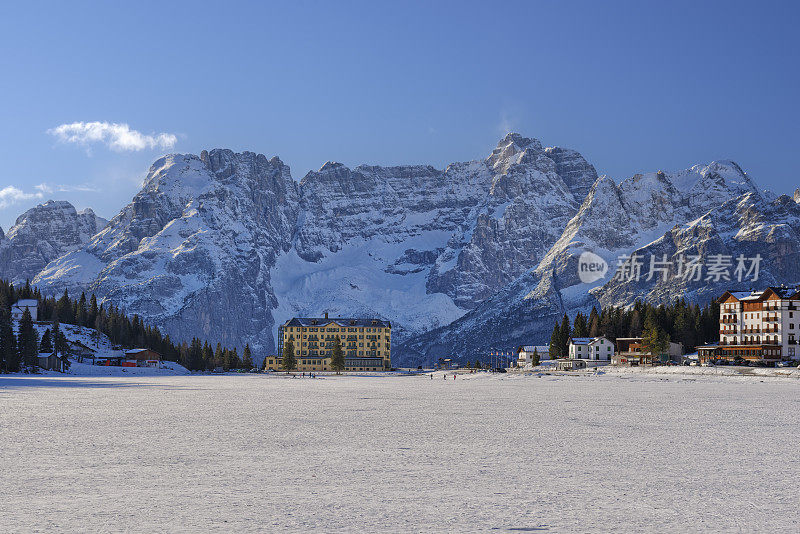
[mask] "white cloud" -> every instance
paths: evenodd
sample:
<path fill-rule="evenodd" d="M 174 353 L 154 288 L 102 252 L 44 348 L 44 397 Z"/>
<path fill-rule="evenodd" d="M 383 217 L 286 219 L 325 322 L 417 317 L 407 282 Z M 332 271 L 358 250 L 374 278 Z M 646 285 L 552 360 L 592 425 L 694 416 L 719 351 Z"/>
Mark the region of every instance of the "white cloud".
<path fill-rule="evenodd" d="M 170 149 L 177 143 L 177 136 L 169 133 L 162 133 L 147 135 L 130 128 L 128 124 L 112 123 L 96 121 L 92 122 L 78 122 L 60 125 L 47 131 L 61 142 L 68 143 L 73 143 L 86 146 L 97 143 L 102 143 L 112 150 L 120 152 L 129 151 L 139 151 L 145 149 Z"/>
<path fill-rule="evenodd" d="M 42 183 L 34 186 L 34 189 L 44 194 L 51 194 L 55 192 L 98 192 L 99 190 L 94 186 L 87 184 L 70 185 L 46 183 Z"/>
<path fill-rule="evenodd" d="M 43 192 L 31 193 L 26 193 L 20 189 L 14 186 L 8 186 L 0 190 L 0 209 L 5 208 L 17 203 L 33 199 L 39 199 L 43 198 Z"/>
<path fill-rule="evenodd" d="M 516 131 L 518 122 L 519 122 L 516 118 L 510 117 L 504 112 L 500 121 L 497 126 L 498 133 L 503 136 L 509 133 Z"/>

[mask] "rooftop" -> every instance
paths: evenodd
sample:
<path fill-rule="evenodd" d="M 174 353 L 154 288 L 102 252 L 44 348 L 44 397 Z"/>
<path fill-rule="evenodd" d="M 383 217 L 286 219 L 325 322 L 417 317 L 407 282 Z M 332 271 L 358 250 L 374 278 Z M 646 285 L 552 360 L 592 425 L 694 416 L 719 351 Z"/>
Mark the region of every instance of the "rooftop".
<path fill-rule="evenodd" d="M 342 327 L 384 327 L 391 328 L 390 322 L 385 320 L 374 318 L 353 318 L 335 317 L 333 318 L 321 317 L 315 318 L 293 318 L 284 323 L 283 327 L 296 326 L 324 326 L 332 323 Z"/>

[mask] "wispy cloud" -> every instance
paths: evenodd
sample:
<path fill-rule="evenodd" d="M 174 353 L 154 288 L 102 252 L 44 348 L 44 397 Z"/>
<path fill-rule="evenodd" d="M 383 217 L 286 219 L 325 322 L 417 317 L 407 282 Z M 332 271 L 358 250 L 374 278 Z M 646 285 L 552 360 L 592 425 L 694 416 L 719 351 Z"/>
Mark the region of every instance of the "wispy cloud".
<path fill-rule="evenodd" d="M 43 183 L 36 185 L 33 187 L 42 194 L 51 194 L 55 192 L 99 192 L 98 188 L 88 184 L 66 185 L 62 184 Z"/>
<path fill-rule="evenodd" d="M 27 193 L 20 189 L 14 186 L 8 186 L 0 190 L 0 209 L 5 208 L 18 203 L 33 199 L 43 199 L 44 193 L 40 191 L 35 193 Z"/>
<path fill-rule="evenodd" d="M 87 147 L 99 143 L 105 144 L 109 149 L 119 152 L 132 151 L 140 151 L 146 149 L 170 149 L 177 143 L 177 136 L 171 133 L 145 134 L 130 128 L 128 124 L 121 123 L 95 122 L 76 122 L 69 124 L 63 124 L 46 131 L 62 143 L 72 143 Z"/>
<path fill-rule="evenodd" d="M 514 131 L 516 131 L 519 122 L 515 117 L 510 117 L 507 113 L 503 113 L 499 123 L 498 122 L 497 128 L 500 135 L 505 135 Z"/>

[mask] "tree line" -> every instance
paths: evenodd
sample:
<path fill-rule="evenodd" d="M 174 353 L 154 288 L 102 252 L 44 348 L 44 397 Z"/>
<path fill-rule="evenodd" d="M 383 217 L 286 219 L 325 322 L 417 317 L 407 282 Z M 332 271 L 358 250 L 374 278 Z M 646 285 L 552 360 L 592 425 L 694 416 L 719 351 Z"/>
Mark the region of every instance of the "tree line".
<path fill-rule="evenodd" d="M 160 354 L 164 360 L 178 362 L 193 371 L 210 370 L 219 367 L 224 369 L 253 368 L 252 357 L 249 345 L 245 348 L 241 359 L 235 349 L 223 348 L 219 343 L 214 351 L 209 345 L 195 338 L 191 343 L 174 343 L 168 335 L 163 335 L 157 327 L 148 325 L 137 315 L 129 316 L 113 304 L 99 304 L 95 294 L 87 297 L 83 291 L 78 298 L 72 299 L 66 289 L 60 298 L 45 296 L 28 282 L 22 287 L 17 287 L 5 280 L 0 280 L 0 372 L 18 372 L 24 367 L 36 366 L 39 352 L 55 352 L 68 367 L 67 341 L 60 329 L 60 324 L 69 324 L 93 329 L 98 337 L 102 334 L 108 337 L 112 344 L 127 347 L 147 348 Z M 40 339 L 29 312 L 24 313 L 16 335 L 12 323 L 11 306 L 20 299 L 33 299 L 38 301 L 38 322 L 51 323 Z"/>
<path fill-rule="evenodd" d="M 600 312 L 593 307 L 588 317 L 579 311 L 572 324 L 565 313 L 560 323 L 555 324 L 551 335 L 549 353 L 550 358 L 567 357 L 569 338 L 604 336 L 612 342 L 624 337 L 642 337 L 645 348 L 652 350 L 654 354 L 664 352 L 671 342 L 682 343 L 686 353 L 693 352 L 697 346 L 718 340 L 719 334 L 719 303 L 712 302 L 702 307 L 696 304 L 687 303 L 684 299 L 677 299 L 669 304 L 655 305 L 638 300 L 630 308 L 610 307 L 603 308 Z"/>

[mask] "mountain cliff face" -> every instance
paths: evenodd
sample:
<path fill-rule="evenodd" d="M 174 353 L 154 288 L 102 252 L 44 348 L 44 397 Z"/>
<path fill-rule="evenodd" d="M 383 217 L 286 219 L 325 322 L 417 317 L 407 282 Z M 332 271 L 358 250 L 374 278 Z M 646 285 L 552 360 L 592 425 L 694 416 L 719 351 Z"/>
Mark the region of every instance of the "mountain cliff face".
<path fill-rule="evenodd" d="M 720 161 L 674 173 L 660 172 L 636 175 L 618 184 L 597 172 L 576 150 L 544 146 L 537 140 L 509 133 L 485 159 L 448 165 L 443 171 L 429 166 L 347 166 L 330 161 L 297 183 L 279 158 L 218 149 L 196 155 L 173 154 L 159 159 L 152 165 L 141 192 L 110 222 L 71 231 L 78 239 L 54 238 L 52 229 L 28 222 L 30 242 L 47 251 L 25 272 L 21 261 L 2 263 L 3 276 L 28 272 L 45 292 L 88 290 L 161 327 L 176 340 L 197 336 L 237 347 L 249 342 L 259 358 L 275 349 L 276 325 L 295 315 L 374 315 L 394 321 L 395 363 L 417 363 L 446 354 L 481 357 L 488 348 L 546 341 L 556 317 L 602 304 L 626 304 L 641 295 L 657 301 L 681 294 L 706 300 L 714 290 L 672 283 L 634 284 L 610 280 L 619 255 L 657 251 L 672 255 L 689 250 L 755 251 L 760 245 L 773 261 L 781 254 L 796 254 L 791 242 L 797 202 L 792 197 L 765 197 L 734 162 Z M 610 264 L 609 276 L 592 284 L 582 284 L 577 271 L 578 257 L 589 250 Z M 770 270 L 775 279 L 794 275 L 789 266 Z M 19 236 L 18 223 L 2 241 L 4 248 Z"/>
<path fill-rule="evenodd" d="M 574 217 L 566 224 L 563 232 L 538 265 L 498 291 L 472 311 L 453 323 L 407 341 L 401 350 L 423 362 L 439 356 L 442 350 L 479 358 L 492 348 L 546 342 L 556 321 L 565 313 L 571 315 L 608 305 L 625 306 L 642 297 L 655 302 L 664 302 L 681 296 L 705 303 L 726 289 L 753 285 L 754 281 L 708 280 L 689 282 L 675 274 L 680 256 L 720 254 L 734 256 L 761 253 L 764 258 L 761 283 L 782 283 L 800 280 L 800 273 L 791 267 L 791 258 L 800 259 L 786 237 L 774 244 L 778 236 L 796 232 L 795 204 L 786 196 L 769 203 L 747 176 L 734 162 L 722 161 L 673 173 L 659 172 L 633 176 L 618 185 L 603 175 L 596 180 Z M 579 276 L 579 259 L 584 252 L 591 252 L 606 261 L 609 267 L 606 276 L 592 283 L 583 283 Z M 645 264 L 639 280 L 614 280 L 620 258 L 639 255 Z M 655 276 L 648 282 L 650 256 L 663 261 L 665 253 L 667 262 L 675 266 L 667 278 Z M 777 261 L 783 255 L 788 255 L 786 260 Z"/>
<path fill-rule="evenodd" d="M 70 203 L 63 201 L 48 201 L 29 210 L 20 216 L 4 236 L 0 230 L 0 271 L 16 284 L 21 284 L 37 275 L 47 264 L 66 253 L 78 249 L 87 244 L 90 238 L 109 222 L 97 216 L 88 208 L 78 213 Z"/>

